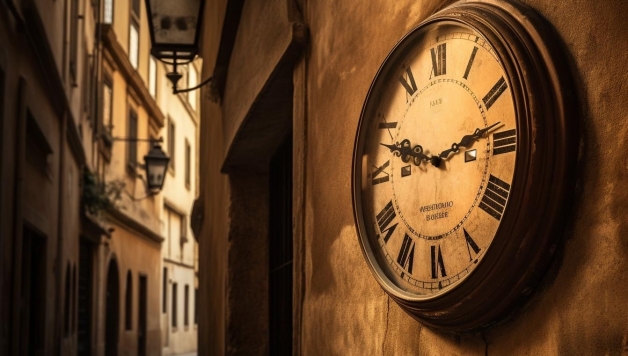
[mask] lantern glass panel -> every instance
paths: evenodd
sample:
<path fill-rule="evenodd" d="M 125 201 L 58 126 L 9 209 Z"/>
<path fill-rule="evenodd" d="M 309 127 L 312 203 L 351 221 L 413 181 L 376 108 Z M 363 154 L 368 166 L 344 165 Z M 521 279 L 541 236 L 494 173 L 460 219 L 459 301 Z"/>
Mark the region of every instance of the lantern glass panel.
<path fill-rule="evenodd" d="M 154 45 L 172 44 L 183 45 L 194 45 L 195 43 L 197 29 L 201 8 L 201 0 L 187 0 L 183 1 L 161 0 L 149 0 L 150 4 L 151 18 L 154 35 Z"/>

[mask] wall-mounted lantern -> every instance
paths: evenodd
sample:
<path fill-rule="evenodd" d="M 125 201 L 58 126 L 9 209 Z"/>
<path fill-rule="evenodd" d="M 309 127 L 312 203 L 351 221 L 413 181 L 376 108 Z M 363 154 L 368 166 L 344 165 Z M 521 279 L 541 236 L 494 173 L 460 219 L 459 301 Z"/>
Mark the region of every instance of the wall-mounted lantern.
<path fill-rule="evenodd" d="M 151 54 L 162 62 L 173 66 L 173 70 L 165 75 L 172 82 L 174 94 L 195 90 L 212 81 L 211 77 L 192 88 L 178 89 L 177 84 L 182 75 L 177 72 L 177 65 L 187 64 L 195 59 L 199 51 L 199 42 L 200 32 L 202 28 L 203 12 L 205 0 L 145 0 L 149 23 L 151 43 Z"/>
<path fill-rule="evenodd" d="M 112 141 L 141 142 L 149 142 L 153 145 L 151 149 L 144 157 L 144 165 L 140 164 L 136 165 L 145 170 L 146 179 L 140 175 L 139 178 L 145 183 L 147 194 L 146 196 L 140 198 L 136 198 L 128 193 L 131 199 L 135 201 L 141 200 L 157 194 L 162 190 L 165 180 L 167 168 L 170 159 L 162 149 L 160 144 L 164 138 L 154 139 L 124 138 L 120 137 L 115 137 Z"/>
<path fill-rule="evenodd" d="M 147 189 L 150 192 L 159 192 L 163 187 L 165 180 L 168 164 L 170 159 L 164 152 L 159 144 L 155 143 L 149 152 L 144 157 L 146 174 L 147 180 L 146 179 Z"/>

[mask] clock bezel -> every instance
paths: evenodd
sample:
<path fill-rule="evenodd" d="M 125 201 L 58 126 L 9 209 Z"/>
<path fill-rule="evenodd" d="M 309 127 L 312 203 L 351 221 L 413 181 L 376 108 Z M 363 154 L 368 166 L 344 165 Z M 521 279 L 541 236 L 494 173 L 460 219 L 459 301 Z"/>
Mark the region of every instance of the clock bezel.
<path fill-rule="evenodd" d="M 577 155 L 577 122 L 574 110 L 575 98 L 563 94 L 562 87 L 572 88 L 569 73 L 555 63 L 563 63 L 561 53 L 554 47 L 546 45 L 556 40 L 552 31 L 534 11 L 524 5 L 508 1 L 486 0 L 458 2 L 435 14 L 404 35 L 388 54 L 371 83 L 361 114 L 355 141 L 352 171 L 352 189 L 354 213 L 360 244 L 368 265 L 382 288 L 408 313 L 428 326 L 445 331 L 462 332 L 485 326 L 502 317 L 521 301 L 543 274 L 560 239 L 569 193 L 573 191 L 575 166 Z M 508 202 L 499 227 L 480 264 L 462 281 L 450 289 L 432 298 L 416 297 L 392 284 L 376 261 L 363 219 L 361 199 L 361 177 L 365 124 L 375 90 L 388 72 L 391 59 L 396 59 L 397 52 L 406 50 L 414 43 L 406 44 L 409 38 L 444 21 L 458 23 L 480 33 L 494 50 L 501 62 L 511 90 L 517 125 L 516 165 Z"/>

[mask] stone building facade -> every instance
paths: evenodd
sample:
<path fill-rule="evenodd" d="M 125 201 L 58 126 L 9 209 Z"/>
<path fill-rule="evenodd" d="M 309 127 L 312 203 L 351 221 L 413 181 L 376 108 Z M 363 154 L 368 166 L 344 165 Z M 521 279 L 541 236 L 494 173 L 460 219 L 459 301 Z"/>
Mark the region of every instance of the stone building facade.
<path fill-rule="evenodd" d="M 190 353 L 197 349 L 196 297 L 197 281 L 197 243 L 190 226 L 190 213 L 194 200 L 198 193 L 197 163 L 199 115 L 200 104 L 199 91 L 192 91 L 185 94 L 167 95 L 167 117 L 164 132 L 164 146 L 172 159 L 162 193 L 163 197 L 163 206 L 161 219 L 163 242 L 161 252 L 162 259 L 161 282 L 161 307 L 160 305 L 163 355 L 172 355 Z M 187 88 L 198 84 L 200 59 L 179 69 L 183 76 L 179 86 Z"/>
<path fill-rule="evenodd" d="M 200 193 L 192 219 L 199 241 L 199 353 L 211 355 L 226 354 L 403 355 L 568 354 L 602 354 L 625 355 L 628 351 L 627 277 L 623 271 L 628 265 L 626 235 L 628 228 L 627 164 L 623 151 L 628 124 L 625 118 L 628 42 L 623 34 L 628 7 L 623 1 L 593 1 L 557 2 L 542 0 L 524 1 L 554 27 L 567 59 L 565 63 L 575 85 L 563 90 L 577 96 L 577 119 L 580 129 L 578 162 L 573 203 L 554 260 L 525 303 L 495 325 L 473 333 L 454 335 L 432 331 L 409 316 L 378 286 L 362 255 L 352 212 L 351 165 L 356 130 L 368 89 L 382 61 L 403 35 L 452 1 L 270 1 L 214 1 L 205 5 L 203 42 L 203 78 L 214 76 L 211 86 L 204 89 L 202 105 Z M 277 305 L 291 305 L 287 312 Z M 282 267 L 288 266 L 290 279 Z"/>
<path fill-rule="evenodd" d="M 166 262 L 162 253 L 163 241 L 169 241 L 167 211 L 175 209 L 181 218 L 179 231 L 186 231 L 185 259 L 170 262 L 186 264 L 185 282 L 181 284 L 179 315 L 182 324 L 189 323 L 176 350 L 188 352 L 196 349 L 194 309 L 196 280 L 194 236 L 189 230 L 189 213 L 197 188 L 197 133 L 199 109 L 197 96 L 173 95 L 171 86 L 165 79 L 166 67 L 150 56 L 150 41 L 144 1 L 29 1 L 11 0 L 0 3 L 0 167 L 2 184 L 0 188 L 0 318 L 0 355 L 161 355 L 164 350 L 162 342 L 162 268 Z M 162 147 L 173 159 L 174 170 L 166 179 L 167 198 L 162 194 L 147 194 L 143 157 L 162 136 Z M 172 137 L 166 129 L 173 117 L 179 121 L 176 140 L 168 147 L 166 141 Z M 188 316 L 184 317 L 184 285 L 188 286 Z M 196 81 L 193 74 L 187 76 L 189 85 Z"/>
<path fill-rule="evenodd" d="M 82 227 L 80 209 L 82 168 L 88 158 L 82 146 L 82 126 L 90 120 L 91 109 L 84 105 L 91 95 L 87 82 L 92 74 L 89 69 L 92 59 L 84 55 L 94 49 L 93 37 L 85 35 L 95 30 L 94 15 L 76 2 L 6 1 L 0 5 L 0 155 L 1 186 L 0 191 L 1 216 L 0 221 L 0 355 L 47 354 L 72 354 L 83 340 L 78 330 L 78 304 L 80 278 L 78 267 L 80 263 L 79 244 Z M 79 20 L 78 13 L 86 15 Z"/>

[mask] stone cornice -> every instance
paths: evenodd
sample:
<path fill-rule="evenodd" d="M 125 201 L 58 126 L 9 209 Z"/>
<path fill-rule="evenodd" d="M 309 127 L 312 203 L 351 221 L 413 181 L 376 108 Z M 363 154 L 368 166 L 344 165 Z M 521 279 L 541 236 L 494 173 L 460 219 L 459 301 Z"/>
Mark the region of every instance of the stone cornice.
<path fill-rule="evenodd" d="M 164 241 L 164 238 L 158 233 L 154 231 L 118 209 L 114 207 L 109 207 L 106 211 L 110 221 L 116 222 L 119 224 L 123 225 L 128 229 L 132 231 L 137 232 L 137 235 L 145 238 L 150 241 L 155 243 L 160 244 Z"/>

